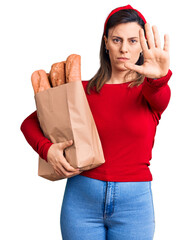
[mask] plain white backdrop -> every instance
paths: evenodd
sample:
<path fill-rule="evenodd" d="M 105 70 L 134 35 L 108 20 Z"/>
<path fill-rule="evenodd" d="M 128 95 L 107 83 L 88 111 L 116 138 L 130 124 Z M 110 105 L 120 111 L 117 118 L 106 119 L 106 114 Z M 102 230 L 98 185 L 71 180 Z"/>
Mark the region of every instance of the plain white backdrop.
<path fill-rule="evenodd" d="M 171 68 L 173 75 L 169 82 L 172 94 L 170 102 L 158 125 L 150 168 L 153 175 L 152 189 L 153 193 L 156 223 L 155 240 L 193 239 L 192 219 L 193 213 L 193 196 L 192 192 L 193 176 L 193 163 L 192 144 L 193 133 L 192 120 L 193 116 L 192 77 L 192 8 L 191 1 L 186 0 L 178 6 L 177 2 L 165 0 L 160 1 L 148 0 L 144 1 L 140 0 L 130 1 L 123 0 L 105 1 L 74 0 L 70 1 L 61 0 L 49 1 L 38 0 L 28 1 L 21 0 L 9 1 L 0 4 L 1 40 L 0 48 L 1 66 L 1 125 L 1 165 L 0 180 L 1 184 L 0 211 L 1 224 L 0 239 L 7 240 L 14 239 L 27 240 L 61 240 L 59 220 L 61 204 L 67 180 L 52 182 L 37 176 L 38 162 L 38 154 L 29 146 L 20 130 L 20 126 L 23 120 L 36 109 L 33 90 L 31 83 L 31 75 L 33 71 L 43 69 L 49 72 L 52 63 L 64 60 L 72 53 L 81 54 L 81 60 L 82 80 L 88 80 L 97 72 L 99 65 L 99 51 L 103 30 L 104 22 L 111 9 L 129 4 L 140 11 L 151 25 L 157 25 L 163 45 L 163 37 L 165 33 L 169 33 L 171 44 Z"/>

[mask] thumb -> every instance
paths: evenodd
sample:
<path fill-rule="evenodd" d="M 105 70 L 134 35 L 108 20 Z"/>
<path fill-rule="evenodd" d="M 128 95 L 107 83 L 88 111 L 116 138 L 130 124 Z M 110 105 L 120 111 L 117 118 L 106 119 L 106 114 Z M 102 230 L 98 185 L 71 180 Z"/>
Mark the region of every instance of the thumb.
<path fill-rule="evenodd" d="M 143 74 L 143 67 L 132 63 L 125 63 L 124 66 L 129 69 L 137 72 L 141 74 Z"/>
<path fill-rule="evenodd" d="M 68 147 L 72 145 L 73 144 L 73 140 L 67 140 L 69 141 L 65 141 L 60 143 L 60 147 L 63 149 Z"/>

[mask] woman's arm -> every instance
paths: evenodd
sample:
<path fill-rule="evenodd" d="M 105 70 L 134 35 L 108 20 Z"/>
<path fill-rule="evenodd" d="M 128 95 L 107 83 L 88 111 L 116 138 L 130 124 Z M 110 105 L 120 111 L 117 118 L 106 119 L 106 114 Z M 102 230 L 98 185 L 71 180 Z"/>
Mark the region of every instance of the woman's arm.
<path fill-rule="evenodd" d="M 37 115 L 37 111 L 35 111 L 27 117 L 22 123 L 20 127 L 20 129 L 24 135 L 27 141 L 34 150 L 39 154 L 41 158 L 47 161 L 47 156 L 48 150 L 53 143 L 50 140 L 45 137 L 41 129 Z"/>
<path fill-rule="evenodd" d="M 169 70 L 166 76 L 156 79 L 145 78 L 142 88 L 142 91 L 143 95 L 149 104 L 152 110 L 156 115 L 158 121 L 161 117 L 161 115 L 168 105 L 171 95 L 170 87 L 168 86 L 168 82 L 171 76 L 172 76 L 172 72 L 173 71 Z"/>

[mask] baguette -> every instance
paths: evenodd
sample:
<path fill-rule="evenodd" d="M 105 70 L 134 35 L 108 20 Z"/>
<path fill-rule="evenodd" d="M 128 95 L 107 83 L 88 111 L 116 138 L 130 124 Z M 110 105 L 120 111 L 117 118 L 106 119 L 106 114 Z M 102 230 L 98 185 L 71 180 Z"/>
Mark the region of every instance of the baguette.
<path fill-rule="evenodd" d="M 66 61 L 64 61 L 52 64 L 51 68 L 50 73 L 47 73 L 43 70 L 38 70 L 32 73 L 31 80 L 34 91 L 35 94 L 42 91 L 46 90 L 52 87 L 54 87 L 70 82 L 77 81 L 81 81 L 81 59 L 80 55 L 74 54 L 72 54 L 67 57 Z"/>
<path fill-rule="evenodd" d="M 65 65 L 66 73 L 66 83 L 76 81 L 81 81 L 81 59 L 80 55 L 72 54 L 71 55 L 70 54 L 66 60 L 66 67 Z"/>
<path fill-rule="evenodd" d="M 55 87 L 65 83 L 65 67 L 66 61 L 61 61 L 63 62 L 54 63 L 51 67 L 50 73 L 49 76 L 52 87 Z"/>
<path fill-rule="evenodd" d="M 34 91 L 34 95 L 35 94 L 42 91 L 49 89 L 51 87 L 49 82 L 47 73 L 43 70 L 36 70 L 38 71 L 34 71 L 31 76 L 31 80 Z"/>

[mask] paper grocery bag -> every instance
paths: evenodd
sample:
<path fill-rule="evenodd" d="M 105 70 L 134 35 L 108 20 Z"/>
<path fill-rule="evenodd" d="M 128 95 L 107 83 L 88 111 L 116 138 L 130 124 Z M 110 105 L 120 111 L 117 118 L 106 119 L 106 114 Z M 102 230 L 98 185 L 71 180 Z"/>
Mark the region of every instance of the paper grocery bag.
<path fill-rule="evenodd" d="M 105 162 L 102 146 L 100 140 L 96 126 L 89 106 L 82 83 L 81 81 L 74 81 L 57 86 L 35 94 L 35 99 L 37 110 L 37 114 L 41 128 L 44 134 L 52 143 L 56 143 L 70 140 L 73 139 L 73 145 L 65 149 L 65 153 L 64 155 L 67 161 L 75 168 L 81 168 L 81 170 L 89 170 L 101 165 Z M 55 172 L 51 165 L 39 157 L 38 175 L 53 181 L 61 179 Z"/>

